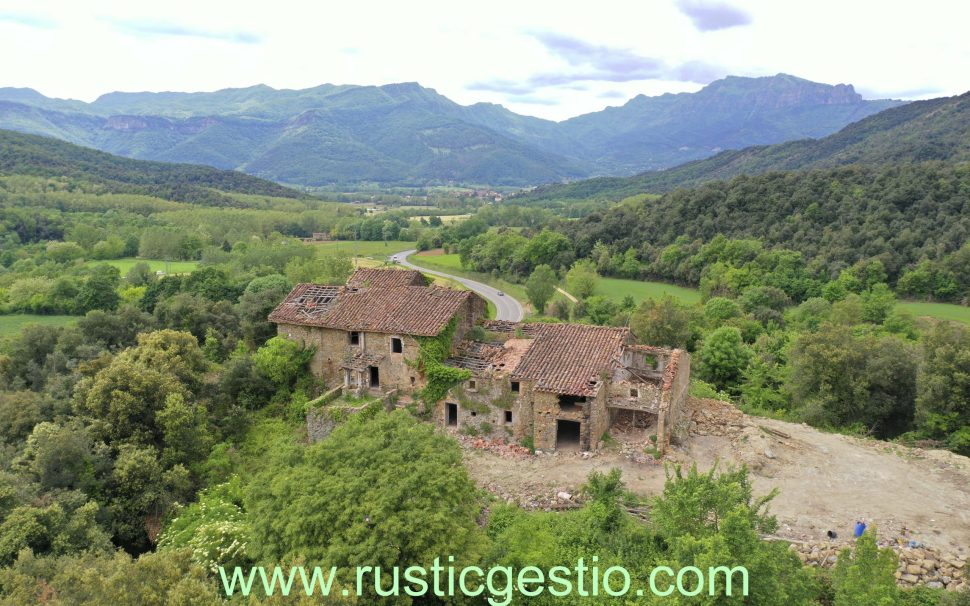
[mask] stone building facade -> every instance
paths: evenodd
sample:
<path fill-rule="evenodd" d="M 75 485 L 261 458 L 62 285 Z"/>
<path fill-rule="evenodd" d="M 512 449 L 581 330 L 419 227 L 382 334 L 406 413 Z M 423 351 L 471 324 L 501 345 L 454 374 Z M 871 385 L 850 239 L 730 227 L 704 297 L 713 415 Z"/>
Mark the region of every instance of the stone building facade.
<path fill-rule="evenodd" d="M 486 338 L 480 341 L 463 341 L 449 363 L 472 371 L 472 379 L 452 390 L 436 408 L 435 417 L 439 424 L 456 427 L 486 423 L 489 428 L 501 427 L 517 441 L 530 440 L 536 449 L 549 451 L 564 448 L 593 450 L 618 422 L 641 428 L 654 437 L 659 454 L 686 436 L 684 411 L 689 384 L 690 362 L 687 352 L 635 344 L 629 329 L 575 324 L 525 324 L 494 321 L 484 323 Z"/>
<path fill-rule="evenodd" d="M 426 286 L 422 274 L 407 270 L 357 270 L 345 286 L 299 284 L 268 317 L 278 325 L 278 334 L 316 349 L 310 367 L 331 386 L 341 385 L 352 392 L 379 394 L 394 390 L 411 396 L 428 384 L 416 364 L 420 337 L 434 337 L 453 324 L 454 330 L 449 358 L 443 363 L 470 371 L 470 379 L 452 387 L 445 398 L 433 405 L 432 415 L 438 425 L 471 432 L 502 435 L 520 442 L 532 441 L 536 449 L 549 450 L 564 448 L 591 450 L 617 425 L 648 430 L 660 454 L 684 435 L 684 415 L 690 372 L 690 356 L 684 351 L 636 344 L 629 329 L 572 324 L 517 323 L 485 320 L 486 303 L 473 292 Z"/>

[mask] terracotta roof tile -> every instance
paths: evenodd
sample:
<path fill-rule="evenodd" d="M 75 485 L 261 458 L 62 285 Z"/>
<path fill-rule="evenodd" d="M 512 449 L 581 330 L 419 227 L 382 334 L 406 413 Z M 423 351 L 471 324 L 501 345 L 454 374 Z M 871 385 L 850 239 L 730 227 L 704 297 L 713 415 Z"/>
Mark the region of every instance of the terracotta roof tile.
<path fill-rule="evenodd" d="M 423 286 L 427 284 L 422 274 L 418 271 L 402 269 L 358 268 L 347 281 L 347 286 L 351 288 L 409 286 Z"/>
<path fill-rule="evenodd" d="M 533 381 L 536 390 L 567 395 L 586 396 L 595 396 L 600 388 L 604 374 L 610 372 L 614 361 L 620 357 L 624 343 L 628 342 L 630 335 L 629 329 L 575 324 L 524 324 L 520 326 L 525 334 L 534 334 L 534 340 L 522 356 L 518 364 L 510 374 L 513 379 Z"/>
<path fill-rule="evenodd" d="M 269 316 L 269 321 L 348 330 L 424 336 L 438 335 L 469 297 L 474 296 L 472 292 L 425 286 L 405 286 L 381 288 L 366 288 L 355 291 L 339 287 L 335 297 L 322 304 L 307 298 L 308 293 L 314 293 L 319 285 L 299 284 Z"/>

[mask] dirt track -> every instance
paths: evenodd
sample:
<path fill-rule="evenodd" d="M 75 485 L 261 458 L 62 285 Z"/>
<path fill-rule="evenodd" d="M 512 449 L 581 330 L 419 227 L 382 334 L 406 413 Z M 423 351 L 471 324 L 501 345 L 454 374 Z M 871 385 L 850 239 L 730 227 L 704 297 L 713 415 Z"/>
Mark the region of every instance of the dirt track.
<path fill-rule="evenodd" d="M 859 516 L 879 528 L 880 537 L 914 539 L 952 554 L 970 553 L 970 459 L 942 451 L 912 449 L 881 442 L 821 432 L 807 426 L 745 416 L 714 401 L 694 401 L 694 435 L 667 458 L 667 462 L 696 463 L 704 471 L 719 461 L 722 465 L 748 463 L 757 495 L 776 487 L 781 491 L 770 508 L 781 524 L 780 535 L 793 539 L 818 540 L 830 529 L 846 537 Z M 502 497 L 524 503 L 553 500 L 558 492 L 575 493 L 590 471 L 619 467 L 630 490 L 647 496 L 661 492 L 665 477 L 663 464 L 641 455 L 629 446 L 614 446 L 586 458 L 577 453 L 517 457 L 480 449 L 466 448 L 466 463 L 477 482 Z"/>

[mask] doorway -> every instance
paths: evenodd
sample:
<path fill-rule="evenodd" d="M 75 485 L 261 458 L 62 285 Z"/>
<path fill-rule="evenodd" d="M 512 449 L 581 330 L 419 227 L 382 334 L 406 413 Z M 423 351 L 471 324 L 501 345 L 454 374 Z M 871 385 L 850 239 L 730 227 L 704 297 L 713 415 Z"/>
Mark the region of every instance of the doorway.
<path fill-rule="evenodd" d="M 446 424 L 449 426 L 458 426 L 458 405 L 454 403 L 446 403 Z"/>
<path fill-rule="evenodd" d="M 380 387 L 379 369 L 375 366 L 369 366 L 369 387 L 376 388 Z"/>
<path fill-rule="evenodd" d="M 577 421 L 561 420 L 557 420 L 556 446 L 557 450 L 579 450 L 580 446 L 580 435 L 581 423 Z"/>

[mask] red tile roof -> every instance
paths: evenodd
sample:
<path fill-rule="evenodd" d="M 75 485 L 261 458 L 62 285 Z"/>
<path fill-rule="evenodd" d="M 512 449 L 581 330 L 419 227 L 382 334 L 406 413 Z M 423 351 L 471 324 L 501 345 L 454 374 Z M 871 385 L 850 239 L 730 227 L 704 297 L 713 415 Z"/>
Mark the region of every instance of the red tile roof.
<path fill-rule="evenodd" d="M 347 286 L 351 288 L 408 286 L 425 286 L 427 283 L 421 273 L 413 270 L 397 269 L 365 268 L 358 268 L 347 281 Z"/>
<path fill-rule="evenodd" d="M 614 362 L 621 356 L 623 346 L 630 338 L 630 329 L 576 324 L 522 324 L 521 328 L 525 334 L 534 333 L 534 340 L 510 375 L 512 379 L 533 381 L 535 390 L 567 395 L 596 396 L 603 381 L 604 373 L 610 373 Z"/>
<path fill-rule="evenodd" d="M 312 305 L 309 311 L 301 300 L 318 285 L 299 284 L 269 316 L 269 320 L 278 323 L 289 323 L 345 330 L 428 336 L 438 335 L 468 298 L 475 295 L 469 291 L 462 291 L 428 286 L 405 286 L 381 288 L 367 288 L 355 291 L 342 288 L 332 301 L 328 301 L 324 310 L 319 312 L 320 304 L 309 301 Z"/>

